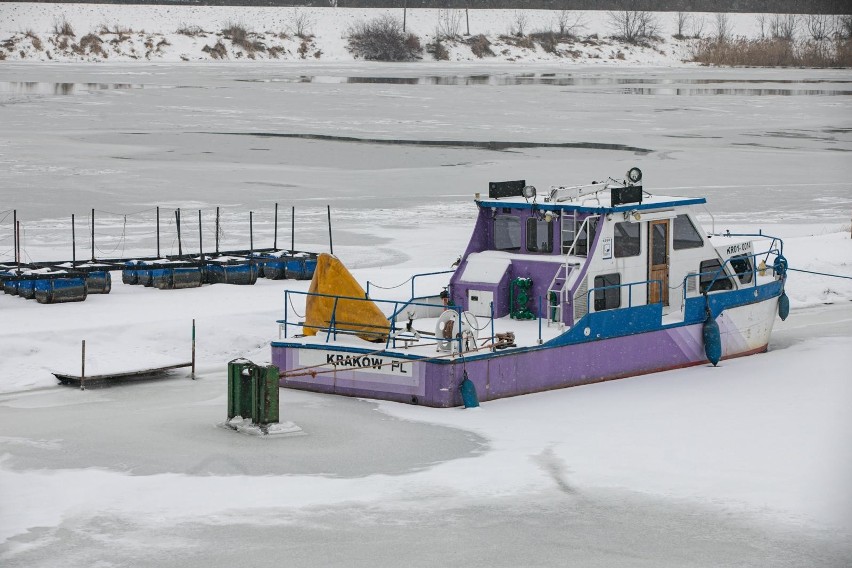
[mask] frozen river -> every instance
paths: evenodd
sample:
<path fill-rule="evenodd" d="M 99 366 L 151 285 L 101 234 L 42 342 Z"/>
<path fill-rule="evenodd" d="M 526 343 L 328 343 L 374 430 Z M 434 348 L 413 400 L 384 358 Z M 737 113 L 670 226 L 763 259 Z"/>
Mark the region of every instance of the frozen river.
<path fill-rule="evenodd" d="M 225 363 L 238 356 L 267 361 L 285 286 L 305 290 L 306 283 L 264 280 L 251 287 L 212 286 L 167 292 L 115 284 L 109 296 L 91 296 L 85 303 L 44 306 L 0 295 L 0 563 L 4 566 L 444 566 L 849 566 L 852 561 L 852 422 L 849 417 L 852 316 L 849 287 L 793 275 L 788 288 L 795 309 L 788 322 L 778 322 L 768 354 L 646 377 L 491 402 L 476 412 L 430 409 L 282 390 L 282 417 L 299 424 L 307 435 L 273 440 L 246 439 L 216 426 L 225 416 Z M 327 251 L 326 205 L 334 218 L 334 250 L 361 281 L 397 284 L 413 272 L 445 269 L 462 251 L 473 225 L 473 195 L 494 180 L 523 179 L 540 187 L 604 180 L 639 165 L 651 193 L 708 197 L 707 227 L 772 231 L 789 238 L 790 265 L 845 271 L 852 263 L 848 237 L 852 197 L 852 74 L 847 70 L 584 68 L 497 65 L 249 64 L 7 64 L 0 66 L 0 260 L 11 258 L 11 209 L 22 222 L 24 258 L 70 257 L 70 215 L 77 216 L 78 258 L 88 254 L 87 219 L 95 208 L 99 256 L 152 253 L 156 205 L 164 213 L 164 252 L 177 252 L 169 217 L 177 206 L 187 212 L 184 251 L 197 247 L 196 210 L 202 209 L 205 243 L 212 243 L 215 207 L 223 209 L 222 247 L 248 245 L 248 211 L 254 211 L 254 244 L 272 245 L 274 203 L 280 203 L 280 240 L 289 243 L 289 208 L 296 207 L 296 248 Z M 82 391 L 54 386 L 50 369 L 76 370 L 81 339 L 87 340 L 93 364 L 186 357 L 189 320 L 196 318 L 199 330 L 199 380 L 173 379 Z"/>
<path fill-rule="evenodd" d="M 844 223 L 849 220 L 852 137 L 852 75 L 842 70 L 597 69 L 526 65 L 522 73 L 507 66 L 277 64 L 133 65 L 4 65 L 0 75 L 0 211 L 16 208 L 27 235 L 24 244 L 32 258 L 41 258 L 56 246 L 67 255 L 71 213 L 84 226 L 93 207 L 104 252 L 151 252 L 155 205 L 171 209 L 203 210 L 207 243 L 212 241 L 214 207 L 222 207 L 225 243 L 246 246 L 249 210 L 255 211 L 257 241 L 272 241 L 273 203 L 280 203 L 283 232 L 287 209 L 295 205 L 302 248 L 326 243 L 324 208 L 330 203 L 341 245 L 361 247 L 352 254 L 371 259 L 371 248 L 387 239 L 379 227 L 411 227 L 441 216 L 446 223 L 469 218 L 471 197 L 493 180 L 522 179 L 539 186 L 583 183 L 623 174 L 631 165 L 643 168 L 646 188 L 653 192 L 706 196 L 717 223 Z M 11 218 L 0 213 L 0 232 L 11 233 Z M 188 229 L 187 243 L 197 237 Z"/>

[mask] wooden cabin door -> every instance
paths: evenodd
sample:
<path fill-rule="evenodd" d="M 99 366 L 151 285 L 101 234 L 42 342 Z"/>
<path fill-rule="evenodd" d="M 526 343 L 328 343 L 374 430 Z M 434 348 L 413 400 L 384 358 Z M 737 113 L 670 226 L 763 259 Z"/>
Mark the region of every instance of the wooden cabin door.
<path fill-rule="evenodd" d="M 661 303 L 665 306 L 669 305 L 668 283 L 669 279 L 669 256 L 670 220 L 660 220 L 648 222 L 648 278 L 649 282 L 648 289 L 648 304 Z"/>

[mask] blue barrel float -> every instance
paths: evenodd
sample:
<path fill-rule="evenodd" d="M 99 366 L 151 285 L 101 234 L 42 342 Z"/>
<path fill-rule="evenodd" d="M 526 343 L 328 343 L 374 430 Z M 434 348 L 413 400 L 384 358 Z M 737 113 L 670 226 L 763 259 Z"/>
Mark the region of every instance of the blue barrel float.
<path fill-rule="evenodd" d="M 35 298 L 38 303 L 43 304 L 49 304 L 69 302 L 84 301 L 88 293 L 85 275 L 78 275 L 58 276 L 52 275 L 49 277 L 41 277 L 35 280 Z"/>
<path fill-rule="evenodd" d="M 3 290 L 5 294 L 10 295 L 18 295 L 18 280 L 10 278 L 3 280 Z"/>
<path fill-rule="evenodd" d="M 35 285 L 36 281 L 35 278 L 26 278 L 28 279 L 17 280 L 17 295 L 25 299 L 35 299 Z"/>
<path fill-rule="evenodd" d="M 197 266 L 182 266 L 179 264 L 173 264 L 172 266 L 155 268 L 151 270 L 151 277 L 152 283 L 155 288 L 163 290 L 168 289 L 181 289 L 199 287 L 203 284 L 203 276 L 201 268 Z"/>
<path fill-rule="evenodd" d="M 312 279 L 317 263 L 317 253 L 298 252 L 294 253 L 286 252 L 284 253 L 274 253 L 270 256 L 270 260 L 265 262 L 264 271 L 264 277 L 274 280 L 288 278 L 286 279 L 307 280 Z"/>
<path fill-rule="evenodd" d="M 202 285 L 204 278 L 202 268 L 191 262 L 174 261 L 165 259 L 148 261 L 132 260 L 124 263 L 122 271 L 122 283 L 132 285 L 139 285 L 147 287 L 155 287 L 159 289 L 176 289 L 198 287 Z"/>
<path fill-rule="evenodd" d="M 147 287 L 153 287 L 153 270 L 157 265 L 157 261 L 141 261 L 138 262 L 136 271 L 137 285 L 141 285 Z"/>
<path fill-rule="evenodd" d="M 110 293 L 112 280 L 110 272 L 107 269 L 102 271 L 92 271 L 87 273 L 86 278 L 88 293 L 91 294 L 106 294 Z"/>
<path fill-rule="evenodd" d="M 122 270 L 122 283 L 130 285 L 136 285 L 139 283 L 138 274 L 138 266 L 141 261 L 131 260 L 124 263 L 124 266 Z"/>
<path fill-rule="evenodd" d="M 286 279 L 286 256 L 288 253 L 277 252 L 264 255 L 263 266 L 263 277 L 269 279 L 275 280 Z"/>
<path fill-rule="evenodd" d="M 33 299 L 42 304 L 84 301 L 88 294 L 87 275 L 83 273 L 70 273 L 63 270 L 56 270 L 52 268 L 28 268 L 23 270 L 7 271 L 0 274 L 0 278 L 3 282 L 3 288 L 5 293 L 18 296 L 27 299 Z"/>
<path fill-rule="evenodd" d="M 131 260 L 124 263 L 122 271 L 122 283 L 130 285 L 140 285 L 148 287 L 153 286 L 152 275 L 152 268 L 156 265 L 156 261 L 149 261 Z"/>
<path fill-rule="evenodd" d="M 213 284 L 220 283 L 240 285 L 251 285 L 255 284 L 259 275 L 259 266 L 256 260 L 243 257 L 220 257 L 209 260 L 206 266 L 206 282 Z"/>

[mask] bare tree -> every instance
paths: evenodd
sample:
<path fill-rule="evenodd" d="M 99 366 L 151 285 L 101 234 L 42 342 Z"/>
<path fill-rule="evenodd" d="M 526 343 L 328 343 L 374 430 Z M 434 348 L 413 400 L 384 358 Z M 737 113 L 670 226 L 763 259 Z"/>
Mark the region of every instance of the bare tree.
<path fill-rule="evenodd" d="M 767 21 L 767 14 L 757 14 L 757 22 L 759 27 L 760 33 L 759 39 L 766 39 Z"/>
<path fill-rule="evenodd" d="M 685 36 L 686 28 L 692 18 L 691 14 L 684 12 L 676 12 L 676 18 L 677 32 L 674 37 L 677 39 L 683 39 Z"/>
<path fill-rule="evenodd" d="M 642 39 L 651 39 L 657 35 L 658 27 L 658 23 L 653 13 L 644 11 L 632 10 L 625 10 L 623 11 L 614 11 L 608 12 L 608 19 L 615 36 L 624 40 L 632 43 Z"/>
<path fill-rule="evenodd" d="M 824 40 L 834 35 L 835 20 L 832 16 L 821 14 L 812 14 L 805 17 L 805 24 L 810 35 L 815 41 Z"/>
<path fill-rule="evenodd" d="M 702 16 L 695 16 L 693 19 L 693 30 L 692 37 L 699 39 L 704 35 L 704 29 L 706 22 L 705 18 Z"/>
<path fill-rule="evenodd" d="M 309 12 L 303 11 L 296 7 L 294 7 L 290 17 L 290 27 L 293 34 L 299 38 L 306 39 L 311 36 L 311 29 L 314 24 L 314 22 Z"/>
<path fill-rule="evenodd" d="M 775 14 L 770 21 L 770 34 L 773 38 L 791 41 L 795 39 L 796 32 L 798 25 L 798 16 L 794 14 Z"/>
<path fill-rule="evenodd" d="M 460 10 L 450 9 L 440 9 L 438 12 L 438 23 L 436 29 L 436 34 L 443 39 L 456 39 L 460 37 L 462 14 Z"/>
<path fill-rule="evenodd" d="M 576 36 L 587 24 L 580 14 L 567 10 L 562 10 L 557 12 L 554 18 L 554 22 L 560 37 Z"/>
<path fill-rule="evenodd" d="M 525 11 L 521 10 L 516 10 L 514 13 L 512 22 L 509 31 L 510 35 L 518 37 L 524 37 L 526 34 L 526 30 L 528 23 L 528 17 Z"/>
<path fill-rule="evenodd" d="M 729 17 L 727 13 L 717 13 L 715 16 L 715 38 L 718 43 L 727 43 L 731 38 L 732 32 L 732 28 Z"/>
<path fill-rule="evenodd" d="M 852 38 L 852 15 L 836 16 L 835 29 L 835 36 L 840 39 L 848 39 Z"/>

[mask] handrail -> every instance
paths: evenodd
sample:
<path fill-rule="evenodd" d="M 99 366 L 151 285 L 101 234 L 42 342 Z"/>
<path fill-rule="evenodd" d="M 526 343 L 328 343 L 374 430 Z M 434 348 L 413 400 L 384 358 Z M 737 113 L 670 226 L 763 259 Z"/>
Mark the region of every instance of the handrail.
<path fill-rule="evenodd" d="M 415 294 L 415 284 L 418 277 L 452 273 L 454 273 L 455 269 L 449 270 L 415 274 L 405 281 L 395 286 L 389 287 L 383 287 L 373 283 L 368 280 L 366 287 L 366 295 L 369 296 L 371 286 L 386 290 L 398 288 L 410 281 L 411 283 L 411 298 L 414 298 Z"/>
<path fill-rule="evenodd" d="M 418 304 L 417 300 L 426 300 L 435 296 L 419 296 L 417 297 L 413 297 L 406 301 L 400 301 L 399 307 L 388 317 L 389 321 L 395 321 L 402 312 L 412 305 L 427 305 L 430 307 L 447 307 L 443 303 L 439 304 L 426 304 L 422 303 Z"/>
<path fill-rule="evenodd" d="M 714 275 L 713 279 L 708 283 L 706 288 L 708 292 L 712 289 L 716 281 L 721 278 L 725 278 L 729 279 L 735 278 L 739 279 L 746 272 L 740 273 L 731 266 L 734 274 L 729 274 L 723 269 L 727 266 L 734 260 L 738 260 L 744 258 L 750 258 L 752 266 L 751 272 L 752 276 L 751 283 L 752 288 L 757 286 L 757 278 L 759 270 L 755 261 L 758 256 L 765 255 L 765 259 L 768 259 L 770 253 L 780 257 L 782 248 L 776 249 L 772 248 L 776 241 L 781 243 L 781 247 L 783 247 L 783 242 L 780 238 L 763 235 L 732 234 L 729 236 L 761 236 L 774 239 L 768 250 L 750 254 L 740 254 L 724 259 L 717 270 L 713 271 L 694 273 L 690 273 L 685 276 L 682 283 L 684 305 L 686 301 L 687 285 L 687 279 L 710 275 Z M 773 267 L 766 268 L 774 271 Z"/>
<path fill-rule="evenodd" d="M 731 233 L 729 230 L 724 233 L 711 233 L 711 236 L 734 237 L 758 237 L 768 239 L 773 239 L 769 246 L 769 249 L 765 252 L 767 256 L 774 251 L 776 242 L 780 243 L 778 254 L 783 255 L 783 239 L 772 235 L 764 234 L 761 229 L 757 234 L 753 233 Z M 757 253 L 760 254 L 765 254 L 763 253 Z"/>
<path fill-rule="evenodd" d="M 299 327 L 304 327 L 304 323 L 290 322 L 290 305 L 292 301 L 289 295 L 300 295 L 308 297 L 317 297 L 334 298 L 334 303 L 329 323 L 327 329 L 326 344 L 333 338 L 337 339 L 337 333 L 350 333 L 351 330 L 337 328 L 337 316 L 336 312 L 339 300 L 348 300 L 362 302 L 370 302 L 378 304 L 393 304 L 392 314 L 398 314 L 400 304 L 411 306 L 438 307 L 455 311 L 458 316 L 459 325 L 455 335 L 450 341 L 458 340 L 460 353 L 463 349 L 462 340 L 462 328 L 464 320 L 462 316 L 462 306 L 444 306 L 443 303 L 439 304 L 420 302 L 372 299 L 364 297 L 345 296 L 292 290 L 285 290 L 285 311 L 283 323 L 284 338 L 289 338 L 288 331 L 290 326 Z M 396 339 L 395 335 L 398 330 L 395 319 L 388 319 L 387 348 L 393 340 L 393 347 L 396 348 Z M 308 326 L 313 328 L 326 330 L 326 327 Z"/>
<path fill-rule="evenodd" d="M 587 306 L 595 306 L 591 301 L 591 297 L 592 293 L 599 290 L 603 290 L 628 287 L 628 307 L 632 307 L 632 286 L 647 285 L 654 283 L 659 284 L 662 292 L 663 281 L 659 279 L 650 279 L 648 280 L 640 281 L 592 288 L 587 291 Z M 661 293 L 659 302 L 653 302 L 656 303 L 662 303 L 662 295 Z M 596 313 L 598 310 L 594 310 Z"/>

